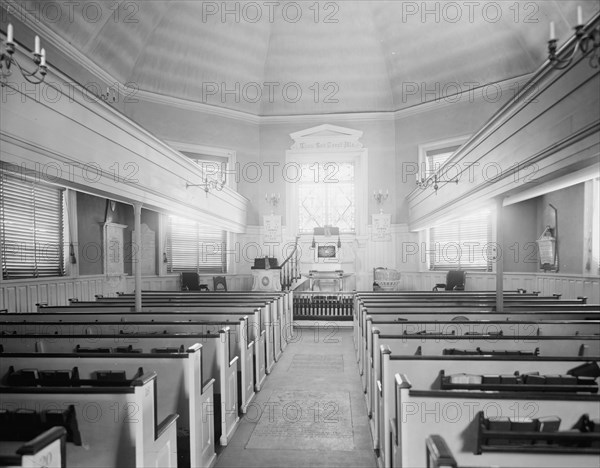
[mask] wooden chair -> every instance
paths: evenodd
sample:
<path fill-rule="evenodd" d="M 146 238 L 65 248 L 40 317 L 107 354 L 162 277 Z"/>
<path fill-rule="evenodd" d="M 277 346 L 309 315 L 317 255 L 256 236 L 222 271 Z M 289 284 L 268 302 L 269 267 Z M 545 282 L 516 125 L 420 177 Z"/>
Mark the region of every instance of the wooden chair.
<path fill-rule="evenodd" d="M 216 291 L 222 290 L 223 291 L 227 291 L 226 277 L 224 276 L 216 276 L 214 277 L 213 278 L 213 290 Z"/>
<path fill-rule="evenodd" d="M 447 272 L 446 283 L 439 283 L 434 286 L 433 291 L 437 291 L 441 289 L 448 291 L 463 291 L 465 288 L 466 275 L 466 271 L 460 270 L 451 270 Z"/>
<path fill-rule="evenodd" d="M 209 291 L 208 285 L 199 283 L 199 275 L 195 272 L 181 272 L 181 289 L 187 291 Z"/>

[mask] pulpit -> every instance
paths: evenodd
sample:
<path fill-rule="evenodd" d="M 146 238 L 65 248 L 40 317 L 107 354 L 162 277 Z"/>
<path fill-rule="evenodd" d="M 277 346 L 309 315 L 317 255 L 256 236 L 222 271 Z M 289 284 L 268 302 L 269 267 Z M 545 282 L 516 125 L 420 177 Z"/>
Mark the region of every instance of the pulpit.
<path fill-rule="evenodd" d="M 253 278 L 253 282 L 252 291 L 281 291 L 282 289 L 280 275 L 281 270 L 279 266 L 276 258 L 263 257 L 265 258 L 257 258 L 253 261 L 255 266 L 251 267 Z"/>

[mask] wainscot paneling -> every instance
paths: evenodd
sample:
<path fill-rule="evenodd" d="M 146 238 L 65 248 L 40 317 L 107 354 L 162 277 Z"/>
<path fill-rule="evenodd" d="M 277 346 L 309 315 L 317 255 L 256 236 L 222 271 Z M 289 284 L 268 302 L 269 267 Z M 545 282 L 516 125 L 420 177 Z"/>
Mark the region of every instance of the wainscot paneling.
<path fill-rule="evenodd" d="M 588 298 L 588 303 L 600 304 L 600 278 L 575 275 L 569 275 L 537 273 L 509 273 L 504 273 L 504 290 L 524 289 L 528 291 L 539 291 L 541 295 L 561 294 L 563 299 L 575 299 L 582 296 Z M 435 284 L 445 282 L 445 272 L 438 272 L 428 271 L 424 272 L 401 272 L 400 290 L 431 290 Z M 466 290 L 495 290 L 495 273 L 487 273 L 467 272 Z"/>
<path fill-rule="evenodd" d="M 84 301 L 95 300 L 96 295 L 101 294 L 105 296 L 115 295 L 117 291 L 122 291 L 125 284 L 124 277 L 108 277 L 100 275 L 84 276 L 76 278 L 54 277 L 50 278 L 3 281 L 0 287 L 0 308 L 12 312 L 36 312 L 37 304 L 58 305 L 69 305 L 69 299 L 76 299 Z"/>

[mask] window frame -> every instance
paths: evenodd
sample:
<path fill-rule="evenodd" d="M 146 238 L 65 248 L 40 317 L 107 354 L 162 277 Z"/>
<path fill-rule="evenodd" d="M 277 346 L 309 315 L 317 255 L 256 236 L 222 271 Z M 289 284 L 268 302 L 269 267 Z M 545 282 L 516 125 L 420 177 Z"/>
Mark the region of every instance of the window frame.
<path fill-rule="evenodd" d="M 343 236 L 363 236 L 366 230 L 368 201 L 367 191 L 368 175 L 368 151 L 364 148 L 359 149 L 342 152 L 335 152 L 312 150 L 287 150 L 286 155 L 286 165 L 283 171 L 284 176 L 291 177 L 295 171 L 286 169 L 295 165 L 318 163 L 322 164 L 331 163 L 341 163 L 352 162 L 354 166 L 354 231 L 339 232 Z M 286 180 L 286 217 L 288 232 L 299 233 L 299 194 L 298 184 L 291 180 Z"/>
<path fill-rule="evenodd" d="M 461 148 L 456 148 L 441 166 L 435 171 L 428 173 L 428 153 L 434 151 L 453 148 L 457 146 L 459 147 L 465 144 L 470 139 L 470 135 L 465 135 L 463 136 L 455 137 L 433 142 L 418 145 L 418 169 L 417 180 L 425 180 L 437 174 L 438 175 L 442 172 L 441 170 L 445 165 L 449 161 L 452 159 L 452 155 Z"/>

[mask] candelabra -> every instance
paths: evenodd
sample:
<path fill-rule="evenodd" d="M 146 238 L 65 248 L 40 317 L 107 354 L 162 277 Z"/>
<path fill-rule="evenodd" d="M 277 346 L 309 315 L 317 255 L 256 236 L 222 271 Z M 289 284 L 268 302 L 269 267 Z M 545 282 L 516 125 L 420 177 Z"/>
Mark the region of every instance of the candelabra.
<path fill-rule="evenodd" d="M 203 182 L 199 184 L 191 184 L 186 182 L 186 189 L 190 187 L 202 187 L 205 192 L 207 197 L 210 190 L 222 190 L 225 185 L 226 181 L 225 179 L 220 180 L 222 181 L 217 181 L 213 179 L 209 180 L 205 178 Z"/>
<path fill-rule="evenodd" d="M 24 79 L 30 83 L 37 85 L 43 82 L 47 73 L 46 54 L 45 49 L 40 47 L 40 38 L 36 34 L 34 42 L 33 62 L 36 66 L 35 70 L 31 71 L 27 70 L 13 57 L 15 49 L 13 26 L 9 23 L 7 29 L 7 34 L 4 46 L 0 52 L 0 84 L 4 86 L 8 77 L 12 74 L 11 68 L 13 64 L 18 67 Z"/>
<path fill-rule="evenodd" d="M 276 193 L 272 193 L 270 196 L 267 192 L 265 195 L 265 200 L 271 207 L 271 214 L 273 214 L 275 209 L 276 209 L 279 204 L 281 198 L 279 193 L 275 194 Z"/>
<path fill-rule="evenodd" d="M 388 199 L 389 195 L 389 190 L 386 190 L 385 194 L 381 189 L 379 191 L 375 191 L 373 192 L 373 196 L 379 207 L 380 213 L 383 213 L 382 204 Z"/>
<path fill-rule="evenodd" d="M 443 180 L 443 181 L 439 179 L 437 174 L 435 174 L 431 177 L 419 179 L 419 177 L 416 181 L 417 186 L 421 189 L 425 189 L 431 187 L 433 188 L 437 196 L 437 192 L 440 187 L 439 186 L 440 182 L 446 183 L 450 183 L 450 182 L 458 184 L 459 180 L 458 178 L 453 179 L 449 180 Z"/>
<path fill-rule="evenodd" d="M 600 41 L 600 26 L 597 26 L 587 33 L 584 31 L 583 18 L 581 6 L 577 6 L 577 24 L 574 29 L 576 41 L 570 54 L 564 58 L 559 58 L 556 53 L 557 51 L 557 40 L 554 22 L 550 22 L 550 37 L 548 43 L 548 58 L 553 67 L 560 70 L 564 69 L 570 66 L 577 52 L 580 51 L 584 57 L 591 54 L 589 63 L 592 68 L 598 68 L 600 65 L 599 55 Z"/>

